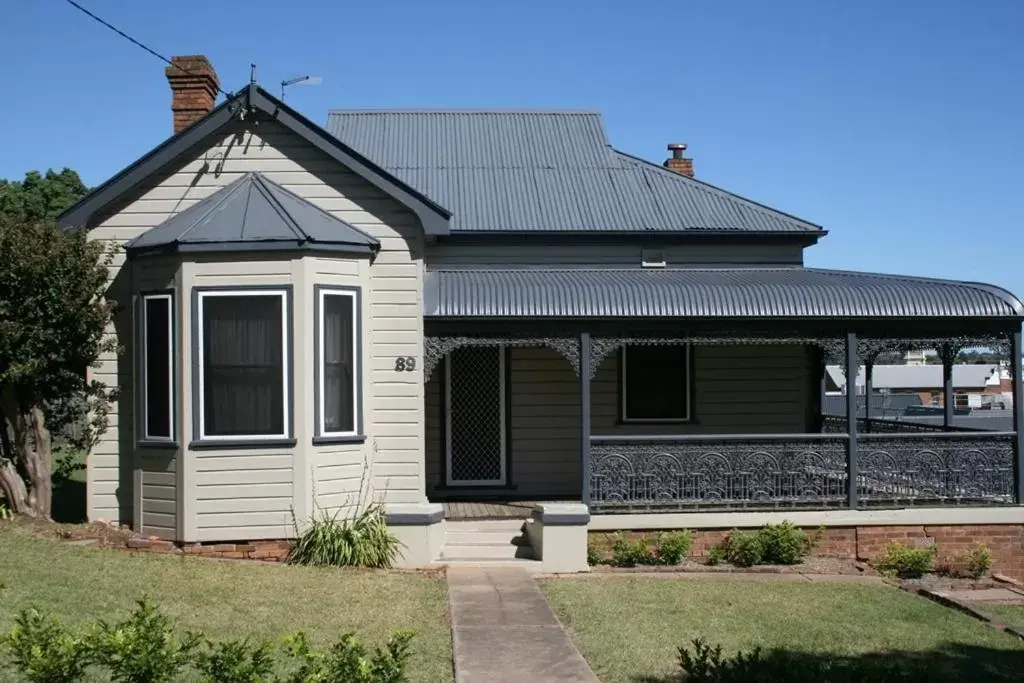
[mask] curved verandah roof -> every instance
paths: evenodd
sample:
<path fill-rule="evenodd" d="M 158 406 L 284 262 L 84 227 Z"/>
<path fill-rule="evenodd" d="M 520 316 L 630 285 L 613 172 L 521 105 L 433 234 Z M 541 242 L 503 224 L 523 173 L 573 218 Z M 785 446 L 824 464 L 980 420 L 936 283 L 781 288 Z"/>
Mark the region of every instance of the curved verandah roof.
<path fill-rule="evenodd" d="M 938 321 L 959 318 L 1017 321 L 1024 317 L 1024 302 L 1003 288 L 986 284 L 882 274 L 792 267 L 788 268 L 605 269 L 436 270 L 426 272 L 423 317 L 440 320 L 479 319 L 669 319 L 684 318 L 708 320 L 749 319 L 792 320 L 853 319 L 890 320 L 927 319 Z"/>

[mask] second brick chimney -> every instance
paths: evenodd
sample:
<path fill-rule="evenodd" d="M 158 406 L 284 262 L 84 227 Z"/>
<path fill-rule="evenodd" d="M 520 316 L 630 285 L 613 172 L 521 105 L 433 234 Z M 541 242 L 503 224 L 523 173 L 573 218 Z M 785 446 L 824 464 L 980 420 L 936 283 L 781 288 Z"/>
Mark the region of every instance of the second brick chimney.
<path fill-rule="evenodd" d="M 693 158 L 684 158 L 683 154 L 687 148 L 686 143 L 671 143 L 666 147 L 673 155 L 663 163 L 665 168 L 689 177 L 694 177 L 693 162 Z"/>
<path fill-rule="evenodd" d="M 172 64 L 164 70 L 172 92 L 173 132 L 176 134 L 199 120 L 214 108 L 219 88 L 219 80 L 213 66 L 205 56 L 201 55 L 172 56 Z"/>

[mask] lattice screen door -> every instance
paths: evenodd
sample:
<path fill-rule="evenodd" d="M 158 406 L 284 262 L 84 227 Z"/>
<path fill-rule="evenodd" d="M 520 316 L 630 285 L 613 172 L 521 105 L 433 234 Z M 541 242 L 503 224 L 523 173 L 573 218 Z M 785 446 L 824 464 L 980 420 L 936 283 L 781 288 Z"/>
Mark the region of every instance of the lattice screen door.
<path fill-rule="evenodd" d="M 506 483 L 505 420 L 505 356 L 503 347 L 463 347 L 448 355 L 445 366 L 447 425 L 447 478 L 450 485 L 501 485 Z"/>

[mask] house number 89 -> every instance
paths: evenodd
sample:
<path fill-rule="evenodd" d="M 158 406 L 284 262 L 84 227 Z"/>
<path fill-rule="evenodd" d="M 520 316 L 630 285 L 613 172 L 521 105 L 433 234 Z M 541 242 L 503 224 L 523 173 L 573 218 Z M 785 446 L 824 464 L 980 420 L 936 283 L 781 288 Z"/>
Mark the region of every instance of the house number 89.
<path fill-rule="evenodd" d="M 413 357 L 397 357 L 395 363 L 395 371 L 402 372 L 413 372 L 416 368 L 416 359 Z"/>

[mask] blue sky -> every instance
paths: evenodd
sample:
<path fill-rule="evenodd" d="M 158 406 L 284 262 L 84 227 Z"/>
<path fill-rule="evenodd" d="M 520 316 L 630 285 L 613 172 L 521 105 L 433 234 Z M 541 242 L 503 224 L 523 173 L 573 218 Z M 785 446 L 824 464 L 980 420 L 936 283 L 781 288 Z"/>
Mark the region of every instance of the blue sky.
<path fill-rule="evenodd" d="M 288 102 L 322 124 L 330 107 L 558 107 L 599 109 L 615 147 L 659 162 L 669 141 L 687 141 L 699 178 L 823 225 L 832 233 L 808 252 L 809 265 L 990 281 L 1024 295 L 1020 251 L 1024 221 L 1024 3 L 1019 0 L 867 0 L 601 1 L 305 1 L 80 0 L 83 4 L 163 54 L 204 53 L 211 58 L 227 91 L 247 83 L 250 61 L 257 64 L 260 83 L 275 91 L 283 78 L 306 73 L 323 77 L 322 85 L 292 88 Z M 70 166 L 90 184 L 98 184 L 170 134 L 169 92 L 161 62 L 87 18 L 61 0 L 31 0 L 6 7 L 0 29 L 0 62 L 7 66 L 0 120 L 0 177 L 20 178 L 27 169 Z"/>

